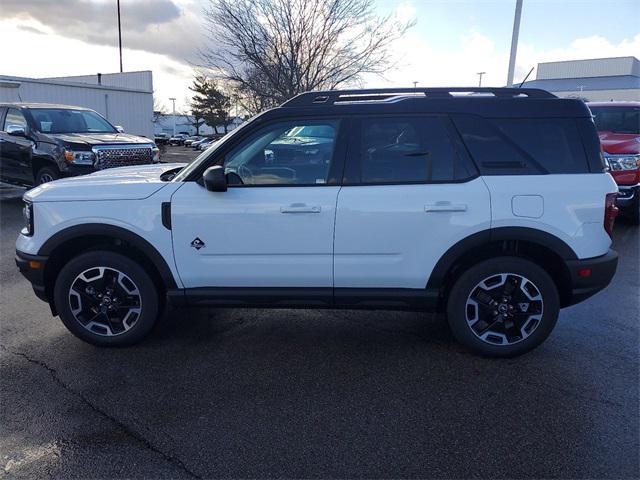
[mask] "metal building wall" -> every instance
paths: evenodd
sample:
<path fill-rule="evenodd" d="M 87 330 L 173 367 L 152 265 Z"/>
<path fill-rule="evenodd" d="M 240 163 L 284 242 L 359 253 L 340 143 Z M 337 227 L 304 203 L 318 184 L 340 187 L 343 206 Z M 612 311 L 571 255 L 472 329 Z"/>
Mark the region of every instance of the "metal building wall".
<path fill-rule="evenodd" d="M 91 108 L 106 117 L 112 124 L 122 126 L 126 132 L 147 137 L 153 139 L 153 97 L 151 92 L 54 80 L 44 80 L 15 77 L 0 76 L 0 101 L 54 103 Z M 20 82 L 18 88 L 7 85 Z"/>
<path fill-rule="evenodd" d="M 84 83 L 97 85 L 100 81 L 100 85 L 145 91 L 151 93 L 153 92 L 152 71 L 137 71 L 135 72 L 107 73 L 99 74 L 75 76 L 43 78 L 39 80 L 53 80 L 69 82 Z"/>
<path fill-rule="evenodd" d="M 640 76 L 640 63 L 637 58 L 631 57 L 621 57 L 581 60 L 542 63 L 538 64 L 536 79 L 539 80 L 551 79 L 572 78 L 599 77 L 629 75 Z"/>

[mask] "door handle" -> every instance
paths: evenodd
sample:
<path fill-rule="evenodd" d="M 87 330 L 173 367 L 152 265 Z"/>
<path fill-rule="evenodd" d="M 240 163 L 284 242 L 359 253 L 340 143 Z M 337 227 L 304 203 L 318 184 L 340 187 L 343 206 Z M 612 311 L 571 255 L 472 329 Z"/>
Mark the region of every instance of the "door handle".
<path fill-rule="evenodd" d="M 293 204 L 288 206 L 279 208 L 281 213 L 321 213 L 321 206 L 309 206 L 305 204 Z"/>
<path fill-rule="evenodd" d="M 453 204 L 449 202 L 437 202 L 437 203 L 425 205 L 424 209 L 426 213 L 435 212 L 462 212 L 467 211 L 467 204 Z"/>

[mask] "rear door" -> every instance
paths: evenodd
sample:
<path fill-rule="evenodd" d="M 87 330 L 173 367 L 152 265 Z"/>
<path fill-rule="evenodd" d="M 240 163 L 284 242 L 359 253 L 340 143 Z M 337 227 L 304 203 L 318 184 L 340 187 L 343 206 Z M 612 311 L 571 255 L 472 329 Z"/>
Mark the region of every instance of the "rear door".
<path fill-rule="evenodd" d="M 353 138 L 349 146 L 344 183 L 339 195 L 336 219 L 334 268 L 336 300 L 341 295 L 351 295 L 346 289 L 424 289 L 435 264 L 451 245 L 470 235 L 490 227 L 490 206 L 488 189 L 477 174 L 447 117 L 421 116 L 396 116 L 362 117 L 354 121 Z"/>

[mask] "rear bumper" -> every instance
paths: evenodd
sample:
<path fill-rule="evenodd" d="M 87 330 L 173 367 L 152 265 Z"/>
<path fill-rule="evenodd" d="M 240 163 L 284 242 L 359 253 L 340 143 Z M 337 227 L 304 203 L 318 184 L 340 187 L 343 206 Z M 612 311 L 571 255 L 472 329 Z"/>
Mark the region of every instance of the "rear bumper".
<path fill-rule="evenodd" d="M 566 262 L 570 273 L 572 287 L 570 299 L 566 306 L 573 305 L 582 301 L 592 296 L 606 287 L 611 281 L 617 269 L 618 255 L 614 250 L 610 250 L 605 255 L 588 259 L 570 260 Z"/>
<path fill-rule="evenodd" d="M 30 282 L 37 297 L 46 302 L 50 302 L 46 294 L 44 273 L 46 264 L 48 257 L 27 254 L 16 249 L 15 261 L 18 268 L 24 277 Z"/>

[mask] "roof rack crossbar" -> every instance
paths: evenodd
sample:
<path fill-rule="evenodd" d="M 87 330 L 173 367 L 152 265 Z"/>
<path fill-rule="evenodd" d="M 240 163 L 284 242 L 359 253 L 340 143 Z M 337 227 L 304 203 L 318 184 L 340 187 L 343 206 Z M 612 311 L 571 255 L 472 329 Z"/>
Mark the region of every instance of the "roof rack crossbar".
<path fill-rule="evenodd" d="M 390 88 L 347 90 L 313 91 L 300 94 L 284 103 L 283 106 L 292 107 L 310 106 L 315 104 L 326 105 L 338 103 L 347 103 L 373 101 L 387 101 L 394 98 L 410 96 L 414 97 L 423 95 L 427 97 L 453 98 L 455 93 L 491 94 L 496 97 L 501 98 L 525 97 L 532 98 L 558 98 L 550 92 L 541 89 L 531 88 L 465 87 L 436 87 L 434 88 Z"/>

